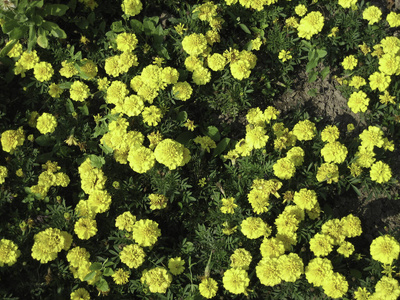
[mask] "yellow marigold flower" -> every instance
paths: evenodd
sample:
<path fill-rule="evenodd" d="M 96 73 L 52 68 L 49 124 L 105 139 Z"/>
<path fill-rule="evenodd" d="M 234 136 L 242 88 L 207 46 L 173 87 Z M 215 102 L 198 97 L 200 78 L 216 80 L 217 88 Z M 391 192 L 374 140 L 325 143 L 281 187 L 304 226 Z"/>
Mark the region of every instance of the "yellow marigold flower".
<path fill-rule="evenodd" d="M 237 204 L 235 204 L 235 198 L 231 197 L 229 198 L 223 198 L 221 199 L 222 205 L 220 209 L 222 213 L 227 214 L 234 214 L 234 210 L 237 206 Z"/>
<path fill-rule="evenodd" d="M 297 190 L 294 194 L 293 201 L 296 205 L 302 209 L 312 210 L 315 205 L 316 205 L 318 201 L 316 192 L 313 190 L 309 190 L 305 188 L 304 188 L 297 192 Z"/>
<path fill-rule="evenodd" d="M 344 241 L 346 237 L 346 231 L 344 228 L 344 222 L 341 220 L 337 219 L 333 219 L 324 223 L 321 228 L 321 233 L 330 237 L 333 238 L 333 245 L 338 245 Z"/>
<path fill-rule="evenodd" d="M 190 55 L 197 56 L 201 54 L 206 50 L 207 46 L 207 41 L 206 37 L 202 34 L 193 33 L 193 34 L 184 37 L 183 41 L 182 42 L 182 46 L 185 52 L 186 52 Z"/>
<path fill-rule="evenodd" d="M 277 160 L 275 164 L 273 165 L 274 175 L 283 180 L 284 179 L 288 179 L 292 178 L 296 171 L 295 166 L 291 159 L 286 157 L 287 158 L 282 158 Z"/>
<path fill-rule="evenodd" d="M 231 62 L 230 67 L 231 73 L 234 78 L 238 80 L 242 80 L 245 79 L 249 77 L 251 73 L 251 68 L 250 63 L 246 60 L 238 60 L 234 62 Z"/>
<path fill-rule="evenodd" d="M 60 75 L 67 78 L 71 78 L 73 76 L 78 74 L 79 73 L 77 69 L 75 67 L 73 62 L 69 62 L 65 60 L 61 63 L 62 67 L 59 72 L 60 72 Z"/>
<path fill-rule="evenodd" d="M 325 279 L 332 275 L 333 273 L 333 267 L 331 261 L 329 260 L 330 259 L 317 257 L 311 260 L 305 269 L 305 274 L 307 281 L 315 286 L 322 286 L 324 283 Z"/>
<path fill-rule="evenodd" d="M 112 275 L 112 277 L 114 281 L 117 285 L 123 285 L 129 282 L 130 271 L 126 271 L 121 268 L 118 268 Z"/>
<path fill-rule="evenodd" d="M 361 140 L 361 147 L 368 150 L 373 150 L 375 146 L 381 148 L 384 144 L 384 140 L 383 136 L 384 136 L 383 132 L 379 127 L 375 126 L 369 126 L 368 129 L 364 129 L 362 133 L 359 136 Z"/>
<path fill-rule="evenodd" d="M 301 166 L 303 163 L 305 154 L 303 149 L 299 147 L 293 147 L 287 152 L 286 156 L 292 161 L 295 166 L 296 167 Z"/>
<path fill-rule="evenodd" d="M 0 240 L 0 267 L 2 267 L 5 265 L 11 266 L 11 265 L 15 264 L 17 260 L 21 253 L 17 245 L 12 241 L 4 238 Z"/>
<path fill-rule="evenodd" d="M 233 268 L 225 271 L 223 277 L 223 284 L 225 289 L 230 292 L 234 294 L 238 294 L 245 293 L 250 281 L 249 277 L 248 279 L 248 274 L 245 270 L 241 269 Z"/>
<path fill-rule="evenodd" d="M 260 214 L 268 211 L 269 199 L 269 195 L 270 194 L 265 191 L 253 188 L 249 193 L 248 196 L 248 200 L 251 205 L 253 210 L 256 214 Z"/>
<path fill-rule="evenodd" d="M 349 86 L 356 87 L 354 88 L 358 89 L 362 86 L 366 85 L 366 83 L 365 79 L 361 77 L 356 75 L 357 76 L 353 76 L 349 84 Z"/>
<path fill-rule="evenodd" d="M 38 62 L 39 64 L 39 58 L 37 55 L 37 54 L 36 50 L 34 50 L 30 52 L 24 51 L 21 55 L 17 63 L 23 67 L 23 69 L 28 70 L 33 69 Z"/>
<path fill-rule="evenodd" d="M 329 163 L 333 162 L 339 164 L 343 162 L 346 158 L 348 151 L 345 145 L 344 145 L 337 141 L 333 141 L 335 142 L 327 143 L 321 150 L 321 154 L 325 161 Z"/>
<path fill-rule="evenodd" d="M 177 82 L 177 83 L 173 85 L 172 92 L 175 98 L 182 101 L 186 101 L 187 100 L 191 97 L 192 93 L 193 90 L 188 82 L 184 81 L 185 82 Z"/>
<path fill-rule="evenodd" d="M 144 272 L 142 276 L 141 281 L 149 286 L 149 288 L 150 292 L 155 293 L 165 293 L 169 287 L 172 281 L 172 275 L 168 273 L 168 272 L 165 268 L 159 267 L 157 267 Z"/>
<path fill-rule="evenodd" d="M 174 258 L 170 258 L 168 262 L 168 268 L 173 275 L 177 275 L 182 274 L 185 268 L 184 267 L 185 261 L 180 257 L 176 257 Z"/>
<path fill-rule="evenodd" d="M 129 92 L 127 88 L 126 84 L 120 81 L 113 81 L 107 89 L 106 99 L 108 103 L 115 104 L 115 105 L 119 104 L 119 103 L 123 105 L 123 103 Z"/>
<path fill-rule="evenodd" d="M 375 72 L 369 76 L 369 84 L 372 90 L 378 89 L 380 92 L 384 92 L 389 86 L 391 81 L 391 77 L 381 72 Z"/>
<path fill-rule="evenodd" d="M 87 200 L 90 206 L 92 207 L 96 214 L 99 213 L 103 213 L 107 211 L 108 211 L 112 201 L 111 196 L 106 190 L 96 190 L 89 195 L 88 200 Z"/>
<path fill-rule="evenodd" d="M 390 27 L 399 27 L 400 25 L 400 14 L 396 13 L 392 11 L 387 15 L 386 19 Z"/>
<path fill-rule="evenodd" d="M 380 103 L 384 104 L 386 105 L 390 103 L 391 104 L 396 104 L 395 100 L 395 96 L 391 96 L 387 90 L 385 90 L 383 95 L 379 95 Z"/>
<path fill-rule="evenodd" d="M 1 141 L 2 147 L 5 152 L 10 152 L 8 153 L 13 154 L 17 147 L 23 145 L 24 139 L 25 141 L 25 135 L 23 130 L 22 127 L 19 127 L 18 130 L 10 130 L 4 131 L 1 135 Z"/>
<path fill-rule="evenodd" d="M 140 13 L 143 7 L 142 2 L 139 0 L 123 0 L 121 7 L 124 13 L 129 16 L 134 16 Z"/>
<path fill-rule="evenodd" d="M 129 51 L 133 51 L 135 49 L 138 42 L 138 41 L 135 34 L 133 33 L 127 33 L 125 32 L 118 34 L 116 38 L 117 48 L 117 49 L 123 52 Z"/>
<path fill-rule="evenodd" d="M 49 88 L 48 92 L 51 97 L 55 98 L 59 98 L 63 91 L 64 90 L 60 88 L 58 84 L 54 83 L 52 83 L 49 87 Z"/>
<path fill-rule="evenodd" d="M 327 125 L 321 133 L 321 137 L 322 141 L 327 142 L 333 142 L 337 140 L 339 138 L 340 132 L 337 126 L 333 125 Z"/>
<path fill-rule="evenodd" d="M 71 85 L 70 92 L 70 97 L 72 100 L 82 102 L 89 97 L 90 93 L 89 87 L 84 83 L 80 81 L 76 81 Z"/>
<path fill-rule="evenodd" d="M 266 133 L 266 129 L 260 126 L 249 126 L 247 127 L 246 128 L 246 135 L 245 139 L 246 143 L 250 148 L 255 149 L 260 149 L 266 146 L 267 140 L 268 142 L 269 137 Z"/>
<path fill-rule="evenodd" d="M 251 43 L 251 50 L 255 50 L 256 51 L 260 50 L 261 44 L 262 46 L 262 42 L 260 38 L 261 37 L 257 37 L 257 38 L 250 41 Z"/>
<path fill-rule="evenodd" d="M 75 223 L 74 230 L 74 231 L 77 235 L 79 239 L 87 240 L 97 234 L 97 224 L 96 220 L 88 218 L 81 218 Z"/>
<path fill-rule="evenodd" d="M 381 19 L 382 12 L 381 11 L 378 7 L 371 5 L 373 6 L 371 6 L 364 10 L 363 15 L 363 19 L 367 20 L 369 25 L 372 25 L 380 21 Z"/>
<path fill-rule="evenodd" d="M 247 238 L 252 239 L 256 239 L 262 236 L 268 237 L 271 233 L 271 229 L 261 218 L 255 217 L 247 217 L 249 218 L 244 219 L 241 224 L 241 230 L 242 232 Z"/>
<path fill-rule="evenodd" d="M 112 76 L 115 77 L 119 76 L 122 71 L 122 67 L 120 63 L 119 62 L 120 57 L 118 55 L 109 57 L 105 60 L 105 64 L 104 68 L 107 74 Z"/>
<path fill-rule="evenodd" d="M 213 279 L 209 277 L 202 279 L 200 284 L 199 285 L 199 291 L 202 296 L 208 299 L 215 297 L 218 290 L 218 286 L 216 281 Z"/>
<path fill-rule="evenodd" d="M 7 54 L 10 58 L 14 58 L 21 56 L 22 52 L 22 46 L 18 40 L 14 45 L 13 47 Z M 7 42 L 6 45 L 7 46 L 11 43 L 15 41 L 16 40 L 11 40 Z"/>
<path fill-rule="evenodd" d="M 357 91 L 359 92 L 353 92 L 350 96 L 348 103 L 348 105 L 352 111 L 352 112 L 356 113 L 360 112 L 364 112 L 367 110 L 370 99 L 368 98 L 366 93 L 362 91 Z"/>
<path fill-rule="evenodd" d="M 34 75 L 37 80 L 41 82 L 47 81 L 50 80 L 54 73 L 54 71 L 51 64 L 47 62 L 38 62 L 34 67 Z"/>
<path fill-rule="evenodd" d="M 57 122 L 56 118 L 52 115 L 48 113 L 43 113 L 42 115 L 38 117 L 36 127 L 39 131 L 39 132 L 43 134 L 52 133 L 54 132 L 57 126 Z"/>
<path fill-rule="evenodd" d="M 312 36 L 319 33 L 322 29 L 324 25 L 324 18 L 322 14 L 318 11 L 314 11 L 309 13 L 304 17 L 300 20 L 300 24 L 297 28 L 299 37 L 302 38 L 306 38 L 304 39 L 310 40 Z"/>
<path fill-rule="evenodd" d="M 339 32 L 339 28 L 338 27 L 334 27 L 331 29 L 331 33 L 327 35 L 329 36 L 327 37 L 336 37 L 337 33 Z"/>
<path fill-rule="evenodd" d="M 282 240 L 274 237 L 269 239 L 265 238 L 263 241 L 260 246 L 260 254 L 261 252 L 263 258 L 277 258 L 285 253 L 285 246 Z"/>
<path fill-rule="evenodd" d="M 371 50 L 365 42 L 364 41 L 362 45 L 359 45 L 360 50 L 362 51 L 364 55 L 367 55 L 370 51 L 371 53 Z"/>
<path fill-rule="evenodd" d="M 154 152 L 155 158 L 158 162 L 165 165 L 171 170 L 175 169 L 179 166 L 182 166 L 189 162 L 190 158 L 191 158 L 189 150 L 179 143 L 171 139 L 165 139 L 159 143 L 156 147 Z"/>
<path fill-rule="evenodd" d="M 389 53 L 382 55 L 379 59 L 379 71 L 380 71 L 385 74 L 390 76 L 395 74 L 398 75 L 400 74 L 400 58 L 398 55 L 394 55 L 394 54 Z"/>
<path fill-rule="evenodd" d="M 395 278 L 391 278 L 386 276 L 384 276 L 376 283 L 375 288 L 375 293 L 370 297 L 376 296 L 376 299 L 395 300 L 400 296 L 400 290 L 399 283 Z"/>
<path fill-rule="evenodd" d="M 357 2 L 357 0 L 339 0 L 338 3 L 338 4 L 344 8 L 350 8 L 355 6 Z"/>
<path fill-rule="evenodd" d="M 384 140 L 383 149 L 389 151 L 393 152 L 395 148 L 394 147 L 394 142 L 392 141 L 390 141 L 386 138 L 384 138 Z"/>
<path fill-rule="evenodd" d="M 285 20 L 285 24 L 287 27 L 298 28 L 299 24 L 298 20 L 295 16 L 291 16 L 293 17 L 290 17 Z"/>
<path fill-rule="evenodd" d="M 104 78 L 98 78 L 97 80 L 98 90 L 104 92 L 107 90 L 110 84 L 110 83 L 107 77 L 102 77 Z"/>
<path fill-rule="evenodd" d="M 206 68 L 201 66 L 197 66 L 194 71 L 192 76 L 193 82 L 197 85 L 204 85 L 211 81 L 211 72 Z"/>
<path fill-rule="evenodd" d="M 343 241 L 340 245 L 339 243 L 339 248 L 337 250 L 338 253 L 343 255 L 344 257 L 348 258 L 354 251 L 355 250 L 354 245 L 347 241 Z"/>
<path fill-rule="evenodd" d="M 302 141 L 306 141 L 311 140 L 313 139 L 316 133 L 316 128 L 314 123 L 308 120 L 303 120 L 305 121 L 299 121 L 294 127 L 292 131 L 295 136 L 296 136 L 298 140 Z"/>
<path fill-rule="evenodd" d="M 86 59 L 81 60 L 79 64 L 79 67 L 80 71 L 84 74 L 81 74 L 84 79 L 94 79 L 97 75 L 98 69 L 95 63 L 91 60 L 84 58 Z"/>
<path fill-rule="evenodd" d="M 278 58 L 283 62 L 284 62 L 291 59 L 292 57 L 291 53 L 290 51 L 282 50 L 279 53 Z"/>
<path fill-rule="evenodd" d="M 55 228 L 47 228 L 47 229 L 38 233 L 34 237 L 34 243 L 32 247 L 32 257 L 42 263 L 46 263 L 53 260 L 57 258 L 58 253 L 63 250 L 68 250 L 71 245 L 72 241 L 72 236 L 65 231 L 61 231 Z"/>
<path fill-rule="evenodd" d="M 278 259 L 273 257 L 265 257 L 257 264 L 256 269 L 256 274 L 262 284 L 266 286 L 274 286 L 280 284 L 282 280 L 280 276 L 281 271 L 280 267 L 278 263 Z"/>
<path fill-rule="evenodd" d="M 392 173 L 390 168 L 388 164 L 381 162 L 383 161 L 378 161 L 371 166 L 370 173 L 371 180 L 376 181 L 376 182 L 381 184 L 389 181 L 392 176 Z"/>
<path fill-rule="evenodd" d="M 307 13 L 307 9 L 305 5 L 301 4 L 300 4 L 296 6 L 295 9 L 296 14 L 301 17 L 305 15 Z"/>
<path fill-rule="evenodd" d="M 220 36 L 217 30 L 213 29 L 214 30 L 209 30 L 206 32 L 206 36 L 207 42 L 211 47 L 214 43 L 219 43 L 220 41 Z M 211 49 L 210 50 L 211 52 Z"/>
<path fill-rule="evenodd" d="M 316 256 L 326 256 L 331 252 L 333 248 L 334 240 L 330 236 L 325 234 L 318 233 L 316 234 L 315 234 L 313 238 L 310 239 L 310 249 L 314 254 Z"/>
<path fill-rule="evenodd" d="M 134 239 L 140 246 L 145 247 L 149 247 L 153 245 L 157 242 L 158 237 L 161 236 L 161 231 L 158 227 L 158 223 L 154 221 L 147 219 L 143 219 L 141 220 L 136 222 L 133 226 L 132 235 Z"/>
<path fill-rule="evenodd" d="M 348 165 L 348 169 L 349 169 L 352 176 L 354 177 L 358 177 L 362 172 L 362 168 L 359 164 L 358 162 L 359 160 L 357 158 L 357 163 L 351 163 L 349 167 Z M 368 164 L 370 167 L 375 159 L 372 158 L 374 157 L 368 157 L 368 159 L 372 159 L 370 163 L 369 161 Z M 362 157 L 358 157 L 360 158 L 361 161 L 362 159 Z"/>
<path fill-rule="evenodd" d="M 179 77 L 179 73 L 175 68 L 169 67 L 165 67 L 167 68 L 163 68 L 161 72 L 161 76 L 160 76 L 163 82 L 169 84 L 176 84 L 178 81 Z"/>
<path fill-rule="evenodd" d="M 358 62 L 357 57 L 356 59 L 354 55 L 347 55 L 343 60 L 342 65 L 345 70 L 352 70 L 356 67 Z"/>
<path fill-rule="evenodd" d="M 348 283 L 343 275 L 339 273 L 335 272 L 333 272 L 326 278 L 325 279 L 323 284 L 322 287 L 326 295 L 333 298 L 340 298 L 345 294 L 347 293 L 348 289 Z"/>
<path fill-rule="evenodd" d="M 281 255 L 278 259 L 278 265 L 280 269 L 280 276 L 283 281 L 290 282 L 294 282 L 298 279 L 299 279 L 302 273 L 304 273 L 304 265 L 302 259 L 295 253 L 291 253 L 287 255 Z"/>
<path fill-rule="evenodd" d="M 71 300 L 90 300 L 90 295 L 88 291 L 86 289 L 82 288 L 78 288 L 70 294 L 70 296 Z"/>
<path fill-rule="evenodd" d="M 237 268 L 245 270 L 248 270 L 250 264 L 252 260 L 252 257 L 250 252 L 243 248 L 237 248 L 234 252 L 230 257 L 231 264 L 229 265 L 233 268 Z"/>
<path fill-rule="evenodd" d="M 225 222 L 222 224 L 224 228 L 222 230 L 223 234 L 227 235 L 231 235 L 237 231 L 237 226 L 231 227 L 228 222 Z"/>
<path fill-rule="evenodd" d="M 128 210 L 117 217 L 115 221 L 115 225 L 118 229 L 123 230 L 127 230 L 125 231 L 132 232 L 133 230 L 133 226 L 136 221 L 136 217 L 132 215 Z"/>
<path fill-rule="evenodd" d="M 215 71 L 219 71 L 223 70 L 227 62 L 225 57 L 222 55 L 218 53 L 213 53 L 215 54 L 209 55 L 207 60 L 208 66 L 211 70 Z"/>
<path fill-rule="evenodd" d="M 149 125 L 150 126 L 156 126 L 161 120 L 163 116 L 161 109 L 153 105 L 144 108 L 142 112 L 143 121 Z"/>
<path fill-rule="evenodd" d="M 167 197 L 163 195 L 159 194 L 151 194 L 147 197 L 149 197 L 150 203 L 150 208 L 151 210 L 162 209 L 166 208 L 168 201 Z"/>
<path fill-rule="evenodd" d="M 24 173 L 22 169 L 23 168 L 18 169 L 16 172 L 16 176 L 21 177 L 25 176 L 24 175 Z M 3 172 L 1 170 L 2 167 L 0 166 L 0 174 Z M 0 180 L 0 184 L 2 183 L 1 180 L 1 178 Z M 0 178 L 3 176 L 0 175 Z"/>
<path fill-rule="evenodd" d="M 180 23 L 178 25 L 174 26 L 175 31 L 180 35 L 183 35 L 184 31 L 188 30 L 186 29 L 188 28 L 185 28 L 184 24 Z"/>
<path fill-rule="evenodd" d="M 144 173 L 151 169 L 154 166 L 155 162 L 155 157 L 154 153 L 150 149 L 143 146 L 139 146 L 139 147 L 132 148 L 129 152 L 127 159 L 131 168 L 136 172 L 139 173 Z"/>
<path fill-rule="evenodd" d="M 368 300 L 371 294 L 370 291 L 369 293 L 365 287 L 364 288 L 358 287 L 357 291 L 354 292 L 354 299 L 357 300 Z"/>
<path fill-rule="evenodd" d="M 342 218 L 341 220 L 342 226 L 344 233 L 345 236 L 350 238 L 353 237 L 360 236 L 362 232 L 361 222 L 359 218 L 351 214 L 347 216 Z"/>
<path fill-rule="evenodd" d="M 80 264 L 84 261 L 88 261 L 90 257 L 90 253 L 84 248 L 78 246 L 69 250 L 67 255 L 66 257 L 71 266 L 75 267 L 79 267 Z"/>
<path fill-rule="evenodd" d="M 143 263 L 145 259 L 145 253 L 144 251 L 139 245 L 135 244 L 129 244 L 131 245 L 126 245 L 122 250 L 119 255 L 120 258 L 122 263 L 126 264 L 129 268 L 136 268 L 140 267 Z"/>

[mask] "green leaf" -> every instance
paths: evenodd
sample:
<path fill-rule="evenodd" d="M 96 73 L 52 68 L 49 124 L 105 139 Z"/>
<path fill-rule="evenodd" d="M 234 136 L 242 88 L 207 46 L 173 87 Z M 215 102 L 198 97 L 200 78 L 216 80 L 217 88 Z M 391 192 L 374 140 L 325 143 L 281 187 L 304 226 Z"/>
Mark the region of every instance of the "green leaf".
<path fill-rule="evenodd" d="M 125 30 L 122 24 L 122 21 L 116 21 L 111 24 L 111 30 L 114 32 L 121 32 L 125 31 Z"/>
<path fill-rule="evenodd" d="M 47 48 L 48 46 L 48 40 L 46 35 L 48 32 L 41 28 L 39 28 L 38 31 L 38 35 L 37 42 L 39 46 L 43 48 Z"/>
<path fill-rule="evenodd" d="M 321 49 L 317 49 L 319 50 L 316 50 L 318 57 L 318 58 L 322 58 L 326 56 L 327 55 L 327 51 Z"/>
<path fill-rule="evenodd" d="M 230 142 L 230 138 L 223 138 L 217 145 L 213 152 L 213 156 L 217 156 L 224 152 L 225 148 L 226 149 Z"/>
<path fill-rule="evenodd" d="M 89 273 L 84 277 L 84 281 L 89 281 L 95 278 L 96 275 L 96 271 L 93 271 Z"/>
<path fill-rule="evenodd" d="M 109 286 L 106 280 L 105 280 L 102 276 L 96 284 L 96 286 L 100 291 L 105 292 L 109 291 Z"/>
<path fill-rule="evenodd" d="M 140 21 L 136 19 L 132 19 L 130 22 L 131 28 L 137 33 L 139 33 L 143 32 L 144 28 L 143 30 L 143 25 Z"/>
<path fill-rule="evenodd" d="M 155 30 L 155 26 L 153 22 L 154 21 L 152 21 L 148 18 L 146 18 L 143 22 L 143 27 L 145 34 L 149 36 L 152 35 Z"/>
<path fill-rule="evenodd" d="M 245 33 L 250 34 L 251 34 L 251 32 L 248 27 L 244 24 L 240 23 L 242 24 L 239 24 L 240 27 Z"/>
<path fill-rule="evenodd" d="M 327 67 L 325 67 L 321 72 L 322 80 L 324 80 L 330 72 L 330 70 L 329 66 Z"/>
<path fill-rule="evenodd" d="M 355 269 L 350 269 L 350 274 L 354 277 L 358 279 L 361 279 L 362 278 L 362 274 L 359 270 Z"/>
<path fill-rule="evenodd" d="M 181 122 L 185 122 L 187 120 L 187 116 L 188 116 L 186 111 L 183 111 L 179 112 L 177 116 L 177 120 Z"/>
<path fill-rule="evenodd" d="M 101 270 L 102 268 L 102 264 L 98 262 L 94 262 L 94 264 L 93 262 L 89 268 L 89 270 L 94 271 Z"/>
<path fill-rule="evenodd" d="M 308 80 L 309 83 L 311 83 L 317 80 L 318 74 L 317 72 L 311 72 L 310 76 L 311 75 Z"/>
<path fill-rule="evenodd" d="M 19 26 L 15 28 L 14 28 L 9 34 L 10 39 L 14 39 L 17 40 L 23 37 L 28 31 L 28 27 L 24 26 Z"/>
<path fill-rule="evenodd" d="M 89 111 L 87 105 L 85 104 L 77 108 L 82 112 L 82 113 L 84 116 L 88 116 L 89 115 Z"/>
<path fill-rule="evenodd" d="M 67 37 L 66 33 L 59 27 L 56 23 L 48 21 L 44 21 L 42 25 L 43 28 L 50 32 L 51 35 L 57 38 L 61 38 L 63 39 Z"/>
<path fill-rule="evenodd" d="M 49 135 L 41 135 L 35 139 L 35 142 L 40 146 L 52 146 L 55 142 L 55 138 Z"/>
<path fill-rule="evenodd" d="M 106 145 L 99 144 L 99 146 L 106 155 L 113 153 L 113 149 L 110 147 Z"/>
<path fill-rule="evenodd" d="M 44 12 L 45 16 L 49 15 L 56 16 L 60 16 L 64 15 L 69 8 L 68 5 L 60 4 L 46 4 L 44 7 Z"/>
<path fill-rule="evenodd" d="M 354 191 L 355 191 L 358 196 L 362 196 L 361 192 L 359 190 L 355 185 L 351 185 Z"/>
<path fill-rule="evenodd" d="M 312 70 L 313 69 L 317 66 L 318 62 L 319 61 L 315 60 L 313 61 L 309 61 L 311 62 L 307 63 L 306 68 L 306 73 L 310 73 Z"/>
<path fill-rule="evenodd" d="M 9 33 L 17 27 L 19 26 L 19 25 L 17 21 L 12 19 L 13 20 L 9 20 L 5 22 L 2 26 L 2 31 L 7 34 Z"/>
<path fill-rule="evenodd" d="M 29 31 L 28 48 L 29 51 L 33 49 L 33 48 L 36 44 L 37 37 L 36 36 L 36 32 L 34 26 L 30 26 Z"/>
<path fill-rule="evenodd" d="M 101 168 L 105 163 L 105 159 L 102 157 L 92 154 L 87 156 L 90 158 L 92 167 Z"/>
<path fill-rule="evenodd" d="M 12 40 L 11 42 L 0 51 L 0 57 L 5 57 L 18 41 L 19 40 Z"/>
<path fill-rule="evenodd" d="M 64 82 L 57 85 L 62 89 L 70 89 L 70 88 L 72 85 L 72 83 L 70 82 Z"/>
<path fill-rule="evenodd" d="M 114 272 L 111 268 L 105 268 L 103 272 L 103 275 L 106 276 L 111 276 L 115 273 Z"/>
<path fill-rule="evenodd" d="M 218 142 L 220 140 L 221 136 L 217 127 L 213 126 L 208 126 L 207 128 L 206 135 L 207 135 L 216 142 Z"/>

